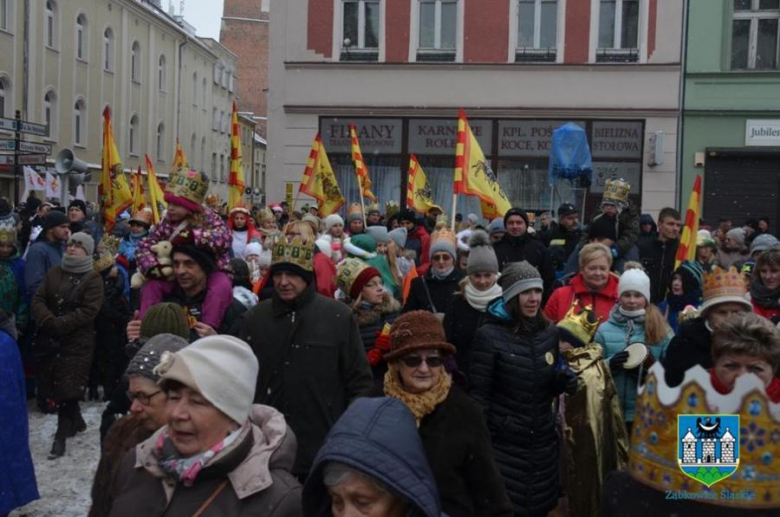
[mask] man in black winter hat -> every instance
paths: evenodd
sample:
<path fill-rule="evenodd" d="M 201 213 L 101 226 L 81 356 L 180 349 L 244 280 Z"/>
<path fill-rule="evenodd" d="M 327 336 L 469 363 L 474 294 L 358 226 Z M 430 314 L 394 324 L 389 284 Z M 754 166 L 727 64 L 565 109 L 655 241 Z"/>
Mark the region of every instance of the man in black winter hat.
<path fill-rule="evenodd" d="M 95 243 L 99 242 L 102 236 L 102 232 L 99 226 L 93 221 L 87 219 L 87 208 L 85 202 L 78 199 L 73 199 L 70 203 L 68 207 L 67 215 L 70 222 L 70 226 L 71 234 L 81 232 L 87 233 L 92 236 Z"/>
<path fill-rule="evenodd" d="M 539 271 L 544 283 L 546 294 L 555 278 L 555 271 L 552 256 L 542 241 L 528 232 L 529 222 L 527 213 L 522 209 L 513 207 L 507 211 L 504 217 L 506 232 L 501 240 L 495 244 L 494 248 L 500 268 L 503 271 L 507 264 L 526 260 Z"/>
<path fill-rule="evenodd" d="M 582 236 L 582 230 L 579 220 L 579 213 L 574 205 L 570 203 L 562 203 L 558 210 L 558 225 L 552 230 L 548 244 L 555 263 L 555 268 L 556 272 L 562 272 L 567 261 L 574 251 Z"/>

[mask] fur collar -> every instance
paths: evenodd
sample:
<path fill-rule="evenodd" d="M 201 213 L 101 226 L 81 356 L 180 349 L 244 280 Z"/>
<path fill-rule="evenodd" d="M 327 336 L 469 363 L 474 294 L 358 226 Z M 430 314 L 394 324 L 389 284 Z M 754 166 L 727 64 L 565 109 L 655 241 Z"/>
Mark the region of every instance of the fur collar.
<path fill-rule="evenodd" d="M 361 309 L 360 307 L 356 307 L 354 311 L 358 325 L 362 327 L 379 321 L 384 316 L 400 312 L 401 306 L 399 302 L 388 293 L 385 293 L 383 297 L 383 302 L 368 309 Z"/>

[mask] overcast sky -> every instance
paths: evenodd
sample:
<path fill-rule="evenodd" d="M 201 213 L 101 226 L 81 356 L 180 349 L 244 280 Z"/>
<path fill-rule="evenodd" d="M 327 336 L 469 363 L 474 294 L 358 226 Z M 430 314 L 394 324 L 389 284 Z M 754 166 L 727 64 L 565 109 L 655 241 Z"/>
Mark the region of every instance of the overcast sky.
<path fill-rule="evenodd" d="M 221 19 L 223 12 L 223 0 L 185 0 L 184 16 L 187 21 L 196 28 L 198 36 L 212 38 L 218 41 L 220 31 Z M 179 12 L 180 0 L 172 0 L 177 13 Z M 163 7 L 167 10 L 169 0 L 162 0 Z"/>

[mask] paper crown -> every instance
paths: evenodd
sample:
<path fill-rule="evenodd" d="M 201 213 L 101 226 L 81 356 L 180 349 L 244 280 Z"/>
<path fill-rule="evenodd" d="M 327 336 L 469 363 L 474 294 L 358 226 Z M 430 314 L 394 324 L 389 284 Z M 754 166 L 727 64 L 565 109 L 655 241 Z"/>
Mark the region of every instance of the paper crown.
<path fill-rule="evenodd" d="M 363 211 L 361 205 L 358 203 L 353 203 L 348 206 L 346 213 L 348 221 L 355 220 L 363 220 Z"/>
<path fill-rule="evenodd" d="M 198 171 L 180 168 L 171 173 L 165 192 L 173 196 L 187 200 L 197 205 L 203 204 L 209 187 L 209 181 L 205 174 Z"/>
<path fill-rule="evenodd" d="M 703 299 L 705 303 L 715 297 L 734 296 L 744 297 L 747 292 L 747 287 L 744 275 L 742 274 L 733 266 L 727 270 L 715 266 L 711 271 L 703 274 L 704 282 L 704 286 Z"/>
<path fill-rule="evenodd" d="M 386 202 L 385 207 L 386 216 L 391 217 L 397 213 L 398 213 L 400 209 L 398 203 L 392 200 Z"/>
<path fill-rule="evenodd" d="M 605 181 L 603 198 L 603 202 L 610 202 L 624 206 L 628 204 L 628 198 L 631 187 L 631 185 L 622 179 L 614 179 Z"/>
<path fill-rule="evenodd" d="M 556 326 L 567 331 L 580 341 L 583 346 L 589 344 L 598 329 L 600 323 L 599 318 L 593 310 L 591 305 L 586 306 L 579 314 L 576 311 L 579 301 L 575 299 L 565 317 Z"/>
<path fill-rule="evenodd" d="M 351 296 L 352 287 L 364 271 L 366 271 L 370 266 L 365 262 L 356 258 L 347 258 L 340 263 L 338 268 L 337 283 L 340 290 L 347 296 Z"/>
<path fill-rule="evenodd" d="M 93 267 L 96 272 L 101 272 L 115 265 L 114 255 L 107 250 L 103 249 L 98 252 L 98 256 L 94 260 Z"/>
<path fill-rule="evenodd" d="M 121 239 L 113 235 L 105 235 L 100 241 L 97 247 L 98 251 L 106 250 L 114 255 L 118 253 L 119 248 L 121 244 Z"/>
<path fill-rule="evenodd" d="M 380 208 L 378 203 L 373 203 L 366 206 L 366 213 L 379 212 L 380 212 Z"/>
<path fill-rule="evenodd" d="M 452 244 L 453 249 L 457 249 L 457 241 L 458 243 L 457 235 L 455 233 L 445 226 L 437 225 L 437 229 L 431 234 L 430 241 L 431 248 L 433 248 L 436 243 L 443 240 Z"/>
<path fill-rule="evenodd" d="M 257 219 L 261 224 L 266 221 L 276 221 L 274 214 L 272 210 L 266 207 L 262 209 L 258 212 Z"/>
<path fill-rule="evenodd" d="M 663 366 L 657 361 L 650 370 L 645 384 L 640 387 L 635 409 L 629 457 L 629 474 L 638 481 L 661 491 L 671 490 L 690 493 L 690 498 L 722 506 L 753 508 L 780 508 L 780 404 L 773 403 L 768 399 L 762 382 L 752 374 L 741 375 L 736 381 L 734 391 L 722 396 L 712 387 L 709 374 L 699 365 L 687 371 L 683 383 L 674 389 L 666 385 Z M 736 439 L 738 466 L 735 472 L 710 487 L 685 473 L 681 470 L 688 461 L 679 448 L 685 443 L 687 424 L 678 430 L 678 414 L 682 424 L 685 415 L 694 415 L 703 420 L 720 418 L 734 422 L 732 415 L 739 415 L 738 425 L 733 428 L 721 429 L 722 441 L 727 433 Z M 723 448 L 715 450 L 710 462 L 722 460 Z M 732 494 L 754 494 L 741 497 L 727 498 L 721 497 L 725 490 Z M 702 455 L 707 444 L 700 444 Z"/>
<path fill-rule="evenodd" d="M 146 207 L 133 213 L 130 219 L 131 223 L 132 221 L 139 222 L 148 226 L 151 226 L 153 221 L 153 213 L 151 208 Z"/>
<path fill-rule="evenodd" d="M 205 197 L 205 204 L 209 207 L 213 209 L 214 209 L 218 208 L 221 204 L 221 200 L 218 195 L 212 193 Z"/>
<path fill-rule="evenodd" d="M 17 243 L 17 236 L 15 228 L 13 224 L 0 224 L 0 244 L 11 244 L 15 246 Z"/>
<path fill-rule="evenodd" d="M 304 243 L 301 239 L 296 237 L 293 241 L 289 242 L 282 238 L 273 248 L 272 261 L 272 265 L 283 263 L 293 264 L 308 272 L 313 272 L 313 242 L 308 242 Z"/>

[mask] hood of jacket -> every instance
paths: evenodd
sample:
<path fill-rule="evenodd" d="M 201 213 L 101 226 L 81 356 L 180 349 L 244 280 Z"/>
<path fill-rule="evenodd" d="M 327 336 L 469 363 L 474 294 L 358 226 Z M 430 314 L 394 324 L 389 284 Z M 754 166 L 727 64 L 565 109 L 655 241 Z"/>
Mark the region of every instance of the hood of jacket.
<path fill-rule="evenodd" d="M 292 430 L 288 427 L 283 415 L 272 407 L 257 404 L 252 406 L 250 421 L 252 425 L 252 445 L 250 451 L 237 467 L 228 474 L 228 478 L 239 499 L 243 499 L 266 489 L 273 484 L 271 469 L 291 470 L 294 463 L 297 446 L 297 441 Z M 146 440 L 136 446 L 136 457 L 135 468 L 142 468 L 155 477 L 160 478 L 169 500 L 173 490 L 164 481 L 167 475 L 159 466 L 155 445 L 159 435 L 166 428 L 163 427 Z"/>
<path fill-rule="evenodd" d="M 440 517 L 441 509 L 437 488 L 426 457 L 414 418 L 404 403 L 396 399 L 384 398 L 362 398 L 355 401 L 335 424 L 328 435 L 314 462 L 312 470 L 303 490 L 303 513 L 308 516 L 326 517 L 331 515 L 329 497 L 323 481 L 323 468 L 327 462 L 337 462 L 355 469 L 379 481 L 411 503 L 417 510 L 406 515 L 423 515 L 429 517 Z"/>

